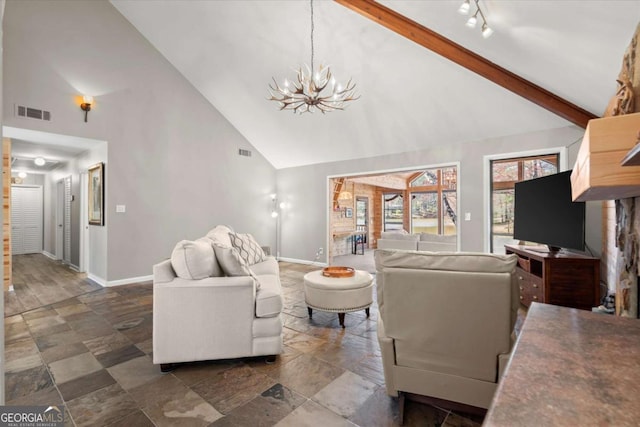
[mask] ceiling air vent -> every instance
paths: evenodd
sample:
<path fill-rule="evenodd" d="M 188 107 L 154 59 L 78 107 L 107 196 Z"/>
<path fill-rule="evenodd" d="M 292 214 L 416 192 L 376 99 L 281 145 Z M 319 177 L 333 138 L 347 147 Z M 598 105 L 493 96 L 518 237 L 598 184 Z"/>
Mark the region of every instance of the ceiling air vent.
<path fill-rule="evenodd" d="M 252 153 L 250 150 L 243 149 L 239 149 L 238 152 L 239 155 L 242 156 L 251 157 Z"/>
<path fill-rule="evenodd" d="M 48 111 L 20 105 L 16 105 L 15 111 L 16 117 L 28 118 L 47 121 L 51 121 L 51 113 Z"/>

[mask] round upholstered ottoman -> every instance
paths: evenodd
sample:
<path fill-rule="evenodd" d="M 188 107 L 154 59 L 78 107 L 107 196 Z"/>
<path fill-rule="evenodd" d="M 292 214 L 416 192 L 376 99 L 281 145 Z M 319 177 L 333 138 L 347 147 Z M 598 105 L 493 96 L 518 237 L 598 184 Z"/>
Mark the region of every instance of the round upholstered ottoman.
<path fill-rule="evenodd" d="M 338 313 L 340 325 L 344 328 L 344 313 L 365 310 L 368 318 L 369 314 L 369 308 L 373 301 L 372 290 L 373 292 L 373 278 L 371 274 L 365 271 L 355 270 L 354 276 L 337 278 L 335 277 L 326 277 L 322 274 L 322 270 L 307 273 L 304 277 L 304 285 L 305 301 L 308 307 L 309 318 L 314 310 Z"/>

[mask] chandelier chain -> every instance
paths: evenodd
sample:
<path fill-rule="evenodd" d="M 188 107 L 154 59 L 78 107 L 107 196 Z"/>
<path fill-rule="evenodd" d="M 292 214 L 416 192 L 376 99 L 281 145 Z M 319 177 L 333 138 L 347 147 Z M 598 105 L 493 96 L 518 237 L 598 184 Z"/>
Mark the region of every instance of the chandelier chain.
<path fill-rule="evenodd" d="M 311 37 L 310 35 L 311 43 L 311 70 L 314 70 L 314 17 L 313 0 L 310 0 L 311 18 Z"/>

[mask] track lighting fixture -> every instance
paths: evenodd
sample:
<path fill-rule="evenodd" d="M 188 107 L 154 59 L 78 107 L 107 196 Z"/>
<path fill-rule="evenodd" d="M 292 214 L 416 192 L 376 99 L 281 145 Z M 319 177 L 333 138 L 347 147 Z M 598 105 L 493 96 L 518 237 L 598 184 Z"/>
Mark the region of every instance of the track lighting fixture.
<path fill-rule="evenodd" d="M 479 0 L 473 0 L 475 4 L 476 9 L 474 14 L 466 21 L 466 25 L 470 28 L 475 28 L 478 22 L 478 14 L 482 20 L 482 27 L 481 25 L 482 36 L 486 38 L 490 37 L 493 33 L 493 29 L 490 28 L 484 15 L 481 9 L 479 4 Z M 458 12 L 464 15 L 469 14 L 471 8 L 470 1 L 472 0 L 465 0 L 459 7 Z"/>

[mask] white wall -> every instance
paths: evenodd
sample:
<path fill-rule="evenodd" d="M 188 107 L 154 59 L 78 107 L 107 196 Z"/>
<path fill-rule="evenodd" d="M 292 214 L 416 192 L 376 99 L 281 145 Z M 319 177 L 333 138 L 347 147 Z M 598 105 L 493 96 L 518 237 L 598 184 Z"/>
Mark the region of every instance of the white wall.
<path fill-rule="evenodd" d="M 109 143 L 106 171 L 106 225 L 103 229 L 104 261 L 109 263 L 101 273 L 108 282 L 149 275 L 153 264 L 169 256 L 176 241 L 200 237 L 217 224 L 227 224 L 239 231 L 253 233 L 262 244 L 275 245 L 275 224 L 270 215 L 269 194 L 275 192 L 275 170 L 223 116 L 212 107 L 107 1 L 35 1 L 8 1 L 4 26 L 4 125 L 103 140 Z M 12 115 L 14 102 L 52 111 L 51 123 L 16 118 Z M 95 102 L 86 124 L 79 106 L 81 94 L 93 94 Z M 237 156 L 238 148 L 250 149 L 254 152 L 251 158 Z M 126 214 L 115 214 L 115 204 L 126 204 Z"/>
<path fill-rule="evenodd" d="M 544 148 L 567 147 L 583 137 L 584 130 L 573 126 L 563 128 L 455 145 L 449 145 L 410 153 L 277 170 L 278 195 L 290 205 L 281 218 L 282 241 L 280 250 L 282 257 L 305 260 L 313 260 L 318 247 L 327 248 L 327 215 L 328 209 L 327 176 L 426 166 L 460 161 L 459 203 L 459 213 L 471 212 L 471 221 L 460 221 L 459 232 L 462 251 L 483 251 L 487 219 L 483 207 L 484 188 L 483 183 L 484 164 L 482 156 L 533 150 Z M 599 253 L 601 244 L 601 214 L 599 209 L 588 209 L 587 226 L 587 243 Z M 570 149 L 568 162 L 570 169 L 575 161 L 575 153 Z M 326 262 L 326 254 L 320 261 Z"/>

